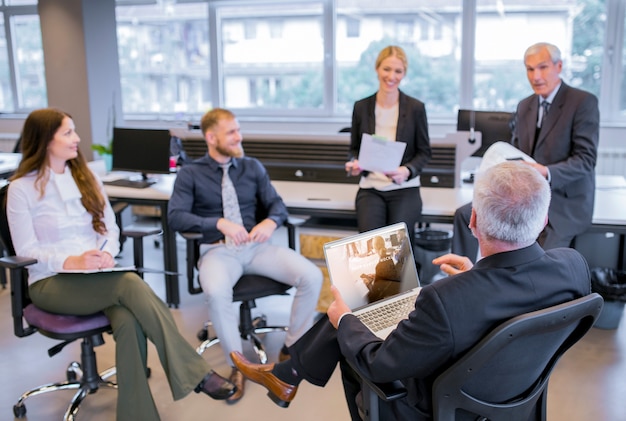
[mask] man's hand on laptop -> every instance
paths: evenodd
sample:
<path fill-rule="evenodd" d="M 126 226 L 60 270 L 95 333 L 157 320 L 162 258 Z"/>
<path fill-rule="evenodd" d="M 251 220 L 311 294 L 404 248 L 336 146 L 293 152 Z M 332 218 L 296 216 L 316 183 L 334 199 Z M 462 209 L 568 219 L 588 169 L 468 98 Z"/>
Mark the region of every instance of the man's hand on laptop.
<path fill-rule="evenodd" d="M 327 311 L 328 318 L 332 325 L 337 329 L 340 321 L 342 317 L 346 314 L 350 314 L 351 310 L 344 301 L 340 293 L 335 286 L 331 286 L 331 291 L 334 297 L 334 301 L 330 305 Z"/>
<path fill-rule="evenodd" d="M 443 272 L 449 275 L 453 275 L 470 270 L 473 266 L 473 265 L 470 259 L 464 256 L 460 256 L 455 254 L 449 253 L 431 260 L 434 265 L 438 265 Z"/>

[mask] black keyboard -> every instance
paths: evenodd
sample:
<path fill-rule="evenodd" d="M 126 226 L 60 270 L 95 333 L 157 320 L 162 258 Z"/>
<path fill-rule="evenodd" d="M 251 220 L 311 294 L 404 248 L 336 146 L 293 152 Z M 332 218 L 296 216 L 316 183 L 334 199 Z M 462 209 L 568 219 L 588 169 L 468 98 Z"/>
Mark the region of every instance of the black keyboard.
<path fill-rule="evenodd" d="M 115 179 L 117 180 L 104 181 L 103 184 L 112 186 L 123 187 L 136 188 L 141 189 L 146 188 L 156 183 L 156 181 L 152 180 L 141 180 L 119 179 Z"/>

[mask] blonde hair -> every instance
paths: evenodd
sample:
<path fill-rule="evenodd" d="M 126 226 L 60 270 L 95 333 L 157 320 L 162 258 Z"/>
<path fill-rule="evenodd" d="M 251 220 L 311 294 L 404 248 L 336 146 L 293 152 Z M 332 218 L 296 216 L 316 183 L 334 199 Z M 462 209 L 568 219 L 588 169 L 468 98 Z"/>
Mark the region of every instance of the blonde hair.
<path fill-rule="evenodd" d="M 404 69 L 405 74 L 408 69 L 408 62 L 405 51 L 401 47 L 392 45 L 386 47 L 381 50 L 376 60 L 375 65 L 375 69 L 378 69 L 383 61 L 389 57 L 395 56 L 403 63 Z"/>
<path fill-rule="evenodd" d="M 205 113 L 201 120 L 200 124 L 203 135 L 206 135 L 206 132 L 212 129 L 218 124 L 220 120 L 228 119 L 229 120 L 235 119 L 236 117 L 231 111 L 221 108 L 215 108 Z"/>

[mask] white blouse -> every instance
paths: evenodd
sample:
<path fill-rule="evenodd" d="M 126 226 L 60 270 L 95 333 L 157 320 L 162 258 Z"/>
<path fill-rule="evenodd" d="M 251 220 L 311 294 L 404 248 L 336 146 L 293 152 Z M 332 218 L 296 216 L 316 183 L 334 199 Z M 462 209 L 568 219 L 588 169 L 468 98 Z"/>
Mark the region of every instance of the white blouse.
<path fill-rule="evenodd" d="M 80 192 L 71 174 L 67 166 L 63 175 L 49 171 L 50 177 L 45 187 L 43 197 L 35 186 L 36 173 L 32 173 L 10 182 L 7 199 L 7 214 L 12 240 L 17 255 L 37 259 L 38 263 L 29 267 L 29 284 L 56 274 L 63 269 L 63 264 L 68 257 L 79 255 L 90 249 L 98 249 L 106 240 L 107 242 L 103 250 L 115 257 L 119 252 L 119 232 L 113 211 L 100 181 L 99 186 L 101 193 L 105 199 L 104 220 L 107 231 L 104 236 L 96 233 L 92 226 L 92 217 L 82 205 Z"/>

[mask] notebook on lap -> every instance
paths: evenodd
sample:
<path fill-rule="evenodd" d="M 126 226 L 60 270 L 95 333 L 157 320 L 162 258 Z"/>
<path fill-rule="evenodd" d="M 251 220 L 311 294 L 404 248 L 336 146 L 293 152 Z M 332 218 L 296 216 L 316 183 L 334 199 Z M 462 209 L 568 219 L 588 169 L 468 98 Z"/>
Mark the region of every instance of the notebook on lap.
<path fill-rule="evenodd" d="M 405 222 L 392 225 L 330 242 L 324 245 L 325 258 L 331 283 L 339 290 L 342 296 L 355 315 L 379 337 L 384 338 L 395 328 L 399 321 L 405 319 L 414 307 L 414 303 L 419 291 L 419 281 L 407 228 Z"/>

